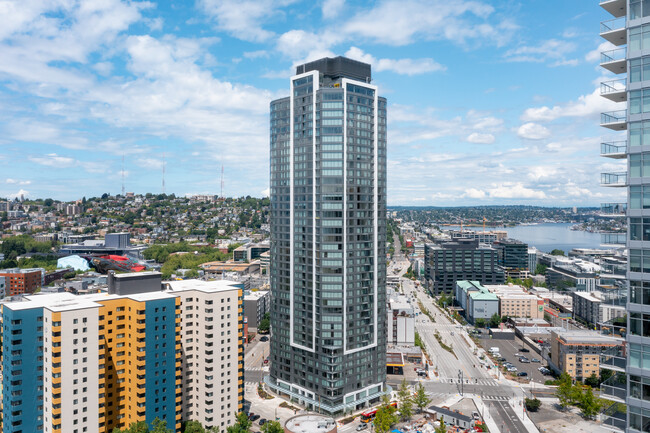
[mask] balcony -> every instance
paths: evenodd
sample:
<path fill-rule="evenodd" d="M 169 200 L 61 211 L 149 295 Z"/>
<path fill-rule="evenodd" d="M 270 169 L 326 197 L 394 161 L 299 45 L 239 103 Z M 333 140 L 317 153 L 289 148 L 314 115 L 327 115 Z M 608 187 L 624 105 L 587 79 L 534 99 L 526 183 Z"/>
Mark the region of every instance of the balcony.
<path fill-rule="evenodd" d="M 616 74 L 627 73 L 626 48 L 619 48 L 617 49 L 601 52 L 601 57 L 600 66 Z"/>
<path fill-rule="evenodd" d="M 600 0 L 599 3 L 601 7 L 607 11 L 612 15 L 617 18 L 626 16 L 627 12 L 626 4 L 628 0 Z"/>
<path fill-rule="evenodd" d="M 614 375 L 601 384 L 600 387 L 601 392 L 600 395 L 603 398 L 613 401 L 621 403 L 625 403 L 627 394 L 627 390 L 626 379 L 625 374 L 621 373 Z"/>
<path fill-rule="evenodd" d="M 626 158 L 627 154 L 627 141 L 625 140 L 618 141 L 606 142 L 601 143 L 601 156 L 616 159 L 621 159 Z"/>
<path fill-rule="evenodd" d="M 619 172 L 617 173 L 601 173 L 601 186 L 616 187 L 625 187 L 627 182 L 627 172 Z"/>
<path fill-rule="evenodd" d="M 601 119 L 600 126 L 617 131 L 622 131 L 627 129 L 627 110 L 619 110 L 616 111 L 601 113 Z"/>
<path fill-rule="evenodd" d="M 615 347 L 605 351 L 601 353 L 600 360 L 600 368 L 611 370 L 619 372 L 625 372 L 626 364 L 626 358 L 624 350 L 620 347 Z M 604 333 L 604 335 L 615 335 L 612 331 L 611 333 L 612 327 L 608 328 L 608 333 Z M 612 378 L 616 376 L 614 375 Z"/>
<path fill-rule="evenodd" d="M 601 96 L 606 98 L 614 102 L 623 102 L 627 100 L 626 83 L 626 79 L 618 79 L 604 82 L 601 82 L 600 88 L 600 92 Z"/>
<path fill-rule="evenodd" d="M 616 232 L 612 233 L 601 233 L 601 244 L 608 246 L 617 246 L 626 245 L 626 241 L 627 235 L 626 233 L 621 233 Z"/>
<path fill-rule="evenodd" d="M 621 216 L 625 216 L 627 209 L 627 203 L 601 203 L 600 214 L 602 216 L 612 216 L 616 217 Z"/>
<path fill-rule="evenodd" d="M 602 427 L 606 428 L 606 429 L 617 433 L 621 433 L 625 432 L 626 426 L 626 408 L 624 404 L 620 403 L 615 403 L 603 411 L 602 418 Z"/>
<path fill-rule="evenodd" d="M 625 17 L 621 17 L 611 20 L 601 22 L 600 29 L 600 36 L 606 40 L 617 46 L 625 45 L 627 43 L 626 26 L 626 21 Z"/>

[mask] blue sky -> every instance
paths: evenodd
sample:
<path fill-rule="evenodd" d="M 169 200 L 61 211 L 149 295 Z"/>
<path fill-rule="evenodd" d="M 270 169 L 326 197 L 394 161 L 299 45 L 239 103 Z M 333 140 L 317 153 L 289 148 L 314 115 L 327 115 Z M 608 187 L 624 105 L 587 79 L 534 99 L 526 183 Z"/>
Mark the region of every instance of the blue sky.
<path fill-rule="evenodd" d="M 121 192 L 123 155 L 126 190 L 141 193 L 162 191 L 162 169 L 164 153 L 168 194 L 220 193 L 221 169 L 223 165 L 225 196 L 263 196 L 268 189 L 268 109 L 270 100 L 288 95 L 289 79 L 295 65 L 324 56 L 344 55 L 373 64 L 373 81 L 388 100 L 389 205 L 463 205 L 518 204 L 577 206 L 624 200 L 624 190 L 599 187 L 600 172 L 625 170 L 624 162 L 599 157 L 600 141 L 612 136 L 598 126 L 600 112 L 623 109 L 599 96 L 599 81 L 617 78 L 598 66 L 599 52 L 609 47 L 598 35 L 599 22 L 613 18 L 593 0 L 395 0 L 375 1 L 223 0 L 149 1 L 91 0 L 12 0 L 0 2 L 0 196 L 51 197 L 64 200 Z"/>

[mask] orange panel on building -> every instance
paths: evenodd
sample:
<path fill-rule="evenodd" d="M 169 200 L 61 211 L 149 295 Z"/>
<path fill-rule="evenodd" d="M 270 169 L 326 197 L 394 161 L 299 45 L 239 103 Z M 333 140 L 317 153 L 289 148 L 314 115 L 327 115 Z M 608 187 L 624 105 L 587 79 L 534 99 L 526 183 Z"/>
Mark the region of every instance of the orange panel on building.
<path fill-rule="evenodd" d="M 41 287 L 41 271 L 30 271 L 28 272 L 0 272 L 0 276 L 5 277 L 6 283 L 6 295 L 9 296 L 34 293 L 37 289 Z"/>

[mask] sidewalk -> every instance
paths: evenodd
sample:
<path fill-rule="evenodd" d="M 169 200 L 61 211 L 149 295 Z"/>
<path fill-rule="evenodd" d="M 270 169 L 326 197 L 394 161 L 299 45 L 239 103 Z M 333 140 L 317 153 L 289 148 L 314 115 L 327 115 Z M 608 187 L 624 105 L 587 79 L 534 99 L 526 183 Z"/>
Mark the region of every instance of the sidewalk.
<path fill-rule="evenodd" d="M 475 395 L 472 399 L 478 410 L 478 411 L 482 416 L 483 422 L 488 426 L 489 432 L 494 433 L 500 433 L 500 428 L 499 430 L 498 425 L 493 419 L 488 407 L 487 408 L 485 404 L 482 399 Z"/>
<path fill-rule="evenodd" d="M 538 429 L 528 416 L 526 411 L 524 414 L 524 398 L 518 399 L 510 399 L 508 402 L 511 407 L 512 407 L 515 414 L 521 421 L 527 429 L 529 433 L 540 433 Z"/>

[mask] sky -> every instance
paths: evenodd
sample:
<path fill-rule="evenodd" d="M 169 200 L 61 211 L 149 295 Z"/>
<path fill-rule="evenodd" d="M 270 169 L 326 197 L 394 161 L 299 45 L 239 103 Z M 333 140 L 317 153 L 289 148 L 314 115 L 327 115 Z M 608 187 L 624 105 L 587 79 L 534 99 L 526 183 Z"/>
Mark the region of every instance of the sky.
<path fill-rule="evenodd" d="M 269 184 L 269 101 L 289 95 L 289 79 L 298 64 L 319 58 L 341 55 L 370 63 L 379 94 L 388 98 L 388 204 L 421 206 L 530 205 L 553 206 L 597 206 L 602 202 L 625 202 L 625 189 L 600 187 L 600 172 L 625 171 L 625 161 L 599 157 L 600 142 L 618 137 L 599 125 L 600 113 L 626 108 L 599 96 L 599 82 L 619 78 L 598 66 L 601 51 L 614 48 L 599 36 L 599 23 L 613 18 L 593 0 L 386 0 L 374 1 L 326 0 L 195 0 L 137 1 L 106 0 L 0 0 L 0 197 L 54 198 L 62 201 L 122 192 L 122 178 L 127 191 L 161 193 L 164 167 L 165 192 L 179 194 L 221 194 L 221 172 L 224 196 L 267 196 Z"/>

